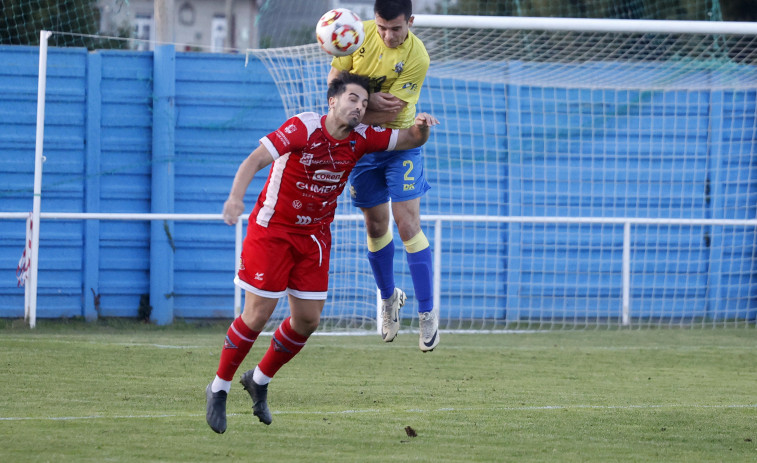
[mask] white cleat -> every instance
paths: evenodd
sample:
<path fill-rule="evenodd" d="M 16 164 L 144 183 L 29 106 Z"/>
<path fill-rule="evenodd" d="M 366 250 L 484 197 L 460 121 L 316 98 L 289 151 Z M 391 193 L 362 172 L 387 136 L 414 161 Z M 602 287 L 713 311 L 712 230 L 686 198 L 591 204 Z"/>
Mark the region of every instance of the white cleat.
<path fill-rule="evenodd" d="M 433 350 L 438 345 L 440 337 L 438 330 L 438 310 L 433 310 L 428 312 L 419 312 L 419 326 L 420 330 L 419 345 L 420 350 L 425 353 Z"/>
<path fill-rule="evenodd" d="M 400 326 L 400 321 L 399 310 L 405 303 L 406 299 L 406 295 L 400 288 L 395 288 L 394 293 L 389 299 L 383 299 L 382 316 L 382 327 L 381 334 L 384 342 L 392 342 L 398 333 Z"/>

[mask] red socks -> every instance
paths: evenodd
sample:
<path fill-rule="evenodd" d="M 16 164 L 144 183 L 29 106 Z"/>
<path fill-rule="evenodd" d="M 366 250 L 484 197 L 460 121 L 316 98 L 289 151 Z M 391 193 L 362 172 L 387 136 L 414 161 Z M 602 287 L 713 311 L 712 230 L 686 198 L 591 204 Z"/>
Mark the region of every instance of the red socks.
<path fill-rule="evenodd" d="M 232 381 L 233 377 L 239 366 L 245 358 L 260 332 L 251 330 L 243 321 L 241 316 L 236 318 L 228 329 L 220 359 L 219 366 L 216 374 L 220 378 L 226 381 Z"/>
<path fill-rule="evenodd" d="M 294 357 L 304 346 L 308 338 L 297 333 L 291 328 L 290 321 L 290 317 L 287 317 L 280 325 L 275 332 L 268 349 L 258 365 L 258 367 L 263 374 L 269 377 L 273 377 L 280 368 Z"/>
<path fill-rule="evenodd" d="M 261 332 L 251 330 L 238 316 L 228 329 L 217 372 L 217 376 L 226 381 L 232 381 L 235 373 Z M 304 346 L 308 338 L 297 333 L 291 328 L 289 316 L 280 325 L 275 332 L 269 347 L 258 366 L 263 374 L 272 378 L 280 368 L 294 357 Z"/>

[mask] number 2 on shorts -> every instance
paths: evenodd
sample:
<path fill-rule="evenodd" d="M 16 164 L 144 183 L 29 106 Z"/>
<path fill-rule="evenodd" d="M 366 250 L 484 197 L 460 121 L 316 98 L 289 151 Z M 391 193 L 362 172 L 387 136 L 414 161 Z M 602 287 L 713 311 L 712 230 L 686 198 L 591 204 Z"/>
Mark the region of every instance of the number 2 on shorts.
<path fill-rule="evenodd" d="M 413 162 L 410 160 L 406 160 L 404 161 L 403 162 L 403 166 L 408 166 L 408 167 L 404 175 L 404 180 L 407 181 L 412 181 L 416 179 L 410 175 L 413 169 Z"/>

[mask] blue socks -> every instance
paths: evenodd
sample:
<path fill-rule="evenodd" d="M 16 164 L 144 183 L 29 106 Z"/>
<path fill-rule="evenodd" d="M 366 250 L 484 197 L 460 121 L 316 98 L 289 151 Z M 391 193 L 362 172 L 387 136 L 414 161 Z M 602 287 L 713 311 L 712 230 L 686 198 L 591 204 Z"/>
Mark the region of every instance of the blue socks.
<path fill-rule="evenodd" d="M 415 291 L 415 297 L 418 302 L 418 312 L 425 312 L 431 311 L 433 307 L 433 283 L 432 260 L 432 255 L 430 246 L 424 249 L 415 253 L 406 252 L 406 256 L 410 271 Z"/>
<path fill-rule="evenodd" d="M 415 292 L 415 297 L 418 302 L 418 312 L 427 312 L 433 310 L 433 284 L 432 253 L 425 235 L 422 232 L 404 243 L 407 260 Z M 393 295 L 395 287 L 393 264 L 395 248 L 391 235 L 387 234 L 383 237 L 373 240 L 369 239 L 369 248 L 374 245 L 373 249 L 386 243 L 379 251 L 369 251 L 367 255 L 374 277 L 382 299 L 388 299 Z"/>
<path fill-rule="evenodd" d="M 381 294 L 382 299 L 388 299 L 393 295 L 395 286 L 393 266 L 393 261 L 395 250 L 394 241 L 390 241 L 386 246 L 375 252 L 368 252 L 367 255 L 377 286 Z"/>

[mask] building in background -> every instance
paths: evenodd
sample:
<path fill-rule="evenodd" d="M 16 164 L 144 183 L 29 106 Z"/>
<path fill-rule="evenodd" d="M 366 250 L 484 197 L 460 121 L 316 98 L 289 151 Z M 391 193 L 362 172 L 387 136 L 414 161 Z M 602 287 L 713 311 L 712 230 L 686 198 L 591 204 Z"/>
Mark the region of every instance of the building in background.
<path fill-rule="evenodd" d="M 170 42 L 176 43 L 178 51 L 205 51 L 216 52 L 298 45 L 314 42 L 314 30 L 317 19 L 328 9 L 342 7 L 351 9 L 363 19 L 373 18 L 373 0 L 171 0 L 173 4 L 173 22 L 168 26 L 173 28 Z M 142 50 L 152 49 L 156 40 L 155 5 L 154 0 L 131 0 L 127 3 L 119 0 L 100 0 L 100 30 L 103 35 L 122 36 L 127 32 L 135 40 L 130 48 Z M 449 2 L 449 0 L 415 0 L 414 11 L 420 13 L 436 11 L 437 6 Z"/>

